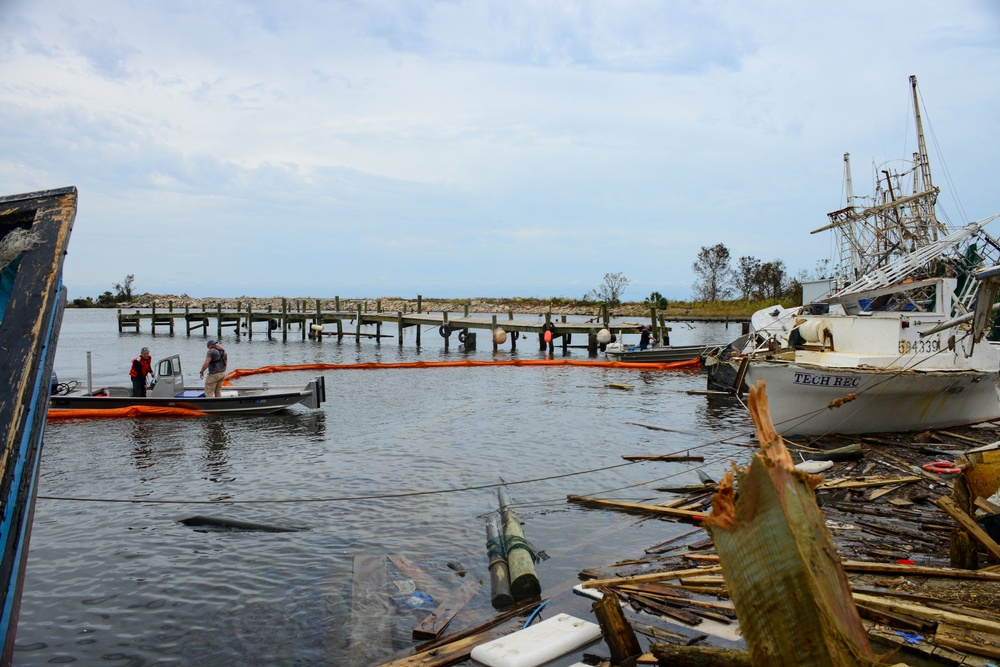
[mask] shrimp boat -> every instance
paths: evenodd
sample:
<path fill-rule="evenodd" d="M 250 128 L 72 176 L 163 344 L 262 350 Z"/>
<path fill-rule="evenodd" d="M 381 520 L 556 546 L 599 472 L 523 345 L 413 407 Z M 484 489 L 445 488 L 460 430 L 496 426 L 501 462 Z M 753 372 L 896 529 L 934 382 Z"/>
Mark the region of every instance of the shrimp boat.
<path fill-rule="evenodd" d="M 748 384 L 765 381 L 776 428 L 784 434 L 871 433 L 951 427 L 1000 419 L 1000 348 L 985 338 L 994 328 L 995 300 L 1000 287 L 1000 244 L 985 229 L 998 215 L 952 230 L 936 218 L 937 187 L 933 185 L 921 121 L 915 77 L 910 77 L 918 150 L 902 171 L 880 170 L 873 200 L 859 203 L 852 195 L 849 155 L 844 155 L 848 206 L 828 214 L 829 224 L 813 233 L 830 230 L 839 235 L 840 271 L 833 294 L 794 309 L 767 308 L 752 317 L 755 330 L 749 344 L 732 363 L 743 363 Z"/>
<path fill-rule="evenodd" d="M 107 411 L 131 407 L 179 408 L 211 414 L 268 414 L 299 404 L 311 409 L 318 409 L 326 399 L 325 378 L 320 375 L 304 386 L 276 386 L 266 382 L 258 386 L 224 386 L 219 397 L 205 397 L 203 388 L 186 385 L 179 355 L 173 355 L 157 361 L 153 385 L 145 397 L 133 397 L 131 386 L 102 386 L 94 390 L 90 376 L 87 381 L 87 388 L 83 388 L 77 383 L 61 383 L 50 399 L 49 409 L 58 415 L 61 411 L 82 410 Z"/>
<path fill-rule="evenodd" d="M 0 456 L 0 534 L 0 665 L 11 665 L 23 581 L 29 545 L 52 368 L 66 299 L 62 279 L 62 269 L 77 208 L 77 188 L 67 188 L 0 197 L 0 350 L 0 376 L 4 379 L 0 393 L 0 422 L 3 434 L 3 450 Z"/>

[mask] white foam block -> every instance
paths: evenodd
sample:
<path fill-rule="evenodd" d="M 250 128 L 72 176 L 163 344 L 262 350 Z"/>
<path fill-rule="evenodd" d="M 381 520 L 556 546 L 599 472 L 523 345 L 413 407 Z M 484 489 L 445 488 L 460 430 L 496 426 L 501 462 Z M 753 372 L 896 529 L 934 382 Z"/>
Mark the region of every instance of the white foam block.
<path fill-rule="evenodd" d="M 477 646 L 471 651 L 471 657 L 476 661 L 491 667 L 535 667 L 563 655 L 600 637 L 602 632 L 597 624 L 579 619 L 565 614 L 559 614 L 551 618 L 508 635 Z"/>

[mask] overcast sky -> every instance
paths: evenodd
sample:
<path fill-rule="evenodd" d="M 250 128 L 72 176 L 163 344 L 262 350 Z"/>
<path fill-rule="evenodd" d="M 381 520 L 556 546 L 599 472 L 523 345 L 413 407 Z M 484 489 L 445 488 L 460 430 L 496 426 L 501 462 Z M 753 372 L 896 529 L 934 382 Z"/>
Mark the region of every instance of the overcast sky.
<path fill-rule="evenodd" d="M 674 300 L 690 298 L 698 249 L 723 242 L 734 255 L 783 260 L 792 275 L 832 255 L 830 234 L 808 234 L 844 203 L 843 153 L 851 152 L 855 194 L 870 193 L 873 164 L 910 155 L 915 148 L 908 76 L 917 75 L 936 185 L 942 188 L 938 214 L 955 225 L 1000 212 L 1000 4 L 997 0 L 765 1 L 726 0 L 570 1 L 279 1 L 0 0 L 0 195 L 75 185 L 81 194 L 64 277 L 71 297 L 98 295 L 133 273 L 136 291 L 210 296 L 367 297 L 580 297 L 617 271 L 631 280 L 624 298 L 639 301 L 655 290 Z"/>

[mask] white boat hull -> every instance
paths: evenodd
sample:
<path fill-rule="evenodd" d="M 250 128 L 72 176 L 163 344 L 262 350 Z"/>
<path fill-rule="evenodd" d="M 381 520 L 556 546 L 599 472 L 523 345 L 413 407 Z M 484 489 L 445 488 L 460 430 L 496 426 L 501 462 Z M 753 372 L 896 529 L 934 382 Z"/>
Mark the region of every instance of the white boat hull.
<path fill-rule="evenodd" d="M 853 368 L 826 368 L 789 362 L 775 361 L 752 363 L 747 370 L 748 385 L 754 386 L 759 379 L 765 381 L 771 416 L 778 432 L 787 435 L 820 435 L 830 433 L 851 434 L 908 431 L 952 427 L 1000 419 L 1000 372 L 979 370 L 943 371 L 906 371 L 868 370 Z"/>

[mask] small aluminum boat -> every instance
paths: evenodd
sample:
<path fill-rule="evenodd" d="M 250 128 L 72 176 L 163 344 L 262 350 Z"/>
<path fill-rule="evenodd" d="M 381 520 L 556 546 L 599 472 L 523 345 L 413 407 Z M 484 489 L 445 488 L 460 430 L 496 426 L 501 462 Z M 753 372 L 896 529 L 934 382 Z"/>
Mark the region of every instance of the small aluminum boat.
<path fill-rule="evenodd" d="M 136 406 L 148 406 L 190 409 L 212 414 L 267 414 L 298 404 L 317 410 L 326 399 L 324 376 L 318 376 L 304 387 L 290 386 L 273 386 L 266 382 L 258 386 L 224 386 L 221 397 L 205 397 L 203 387 L 185 386 L 179 354 L 157 361 L 155 382 L 145 397 L 133 397 L 131 386 L 108 386 L 94 389 L 88 379 L 88 388 L 70 388 L 66 385 L 57 385 L 50 399 L 49 410 L 106 410 Z"/>

